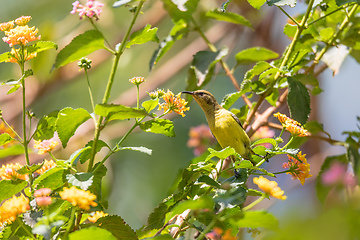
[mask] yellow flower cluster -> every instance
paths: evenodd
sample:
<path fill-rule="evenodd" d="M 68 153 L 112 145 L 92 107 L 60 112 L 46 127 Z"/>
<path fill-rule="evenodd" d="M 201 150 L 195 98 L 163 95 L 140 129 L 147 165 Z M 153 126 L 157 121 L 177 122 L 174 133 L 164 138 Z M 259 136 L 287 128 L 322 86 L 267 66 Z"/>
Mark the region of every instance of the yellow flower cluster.
<path fill-rule="evenodd" d="M 44 154 L 53 150 L 58 144 L 58 142 L 51 140 L 46 140 L 42 141 L 38 140 L 35 140 L 34 147 L 34 148 L 38 149 L 38 153 L 39 155 Z"/>
<path fill-rule="evenodd" d="M 290 118 L 285 115 L 278 112 L 279 113 L 274 114 L 274 116 L 278 118 L 278 119 L 284 128 L 294 136 L 302 137 L 306 137 L 310 135 L 310 134 L 307 130 L 302 127 L 300 123 Z"/>
<path fill-rule="evenodd" d="M 74 186 L 70 188 L 65 187 L 64 186 L 63 191 L 59 192 L 60 195 L 62 199 L 70 202 L 73 206 L 77 206 L 82 209 L 87 210 L 89 210 L 91 205 L 93 207 L 97 206 L 97 203 L 93 201 L 96 199 L 96 196 L 89 191 L 85 191 Z"/>
<path fill-rule="evenodd" d="M 103 217 L 108 216 L 108 214 L 103 212 L 104 211 L 96 211 L 93 216 L 89 216 L 88 219 L 89 221 L 95 223 L 98 219 Z"/>
<path fill-rule="evenodd" d="M 267 195 L 272 196 L 281 200 L 285 200 L 287 198 L 284 194 L 284 191 L 279 187 L 278 186 L 277 182 L 273 181 L 271 181 L 261 176 L 258 178 L 253 178 L 253 182 L 258 185 L 259 188 L 267 194 Z"/>
<path fill-rule="evenodd" d="M 35 29 L 35 27 L 30 27 L 26 24 L 30 21 L 31 17 L 29 16 L 24 16 L 20 17 L 14 21 L 3 23 L 0 24 L 0 30 L 4 32 L 6 37 L 3 38 L 3 41 L 9 44 L 10 47 L 13 47 L 15 45 L 20 45 L 24 46 L 28 43 L 33 41 L 38 40 L 42 37 L 40 36 L 36 37 L 37 32 L 38 34 L 38 29 Z M 17 25 L 16 28 L 14 23 L 18 24 Z"/>
<path fill-rule="evenodd" d="M 42 167 L 35 172 L 39 174 L 40 174 L 40 175 L 44 173 L 48 170 L 57 166 L 57 164 L 52 160 L 44 160 L 44 163 Z"/>
<path fill-rule="evenodd" d="M 305 178 L 308 178 L 312 176 L 313 175 L 309 174 L 310 170 L 310 164 L 308 164 L 306 158 L 305 159 L 306 154 L 301 154 L 301 150 L 297 155 L 297 156 L 301 161 L 301 162 L 289 155 L 288 154 L 289 161 L 282 164 L 283 168 L 289 168 L 290 172 L 286 173 L 289 174 L 293 175 L 293 179 L 299 179 L 302 185 L 304 185 L 305 181 Z"/>
<path fill-rule="evenodd" d="M 185 116 L 184 111 L 187 111 L 191 108 L 187 107 L 186 108 L 187 102 L 185 101 L 186 100 L 181 98 L 181 93 L 180 93 L 175 96 L 174 97 L 174 93 L 172 91 L 168 90 L 162 97 L 165 102 L 159 105 L 159 110 L 164 109 L 164 112 L 170 111 L 168 112 L 171 113 L 173 111 L 178 114 L 184 117 Z"/>
<path fill-rule="evenodd" d="M 16 172 L 16 170 L 18 170 L 23 167 L 21 164 L 17 163 L 14 164 L 10 163 L 12 164 L 2 165 L 2 167 L 0 169 L 0 177 L 4 180 L 18 180 L 16 179 L 26 180 L 28 179 L 28 175 L 26 174 L 22 175 Z"/>
<path fill-rule="evenodd" d="M 29 199 L 22 195 L 18 197 L 14 196 L 8 200 L 5 201 L 0 208 L 0 220 L 1 224 L 8 223 L 15 221 L 18 215 L 23 213 L 30 209 L 29 203 Z"/>

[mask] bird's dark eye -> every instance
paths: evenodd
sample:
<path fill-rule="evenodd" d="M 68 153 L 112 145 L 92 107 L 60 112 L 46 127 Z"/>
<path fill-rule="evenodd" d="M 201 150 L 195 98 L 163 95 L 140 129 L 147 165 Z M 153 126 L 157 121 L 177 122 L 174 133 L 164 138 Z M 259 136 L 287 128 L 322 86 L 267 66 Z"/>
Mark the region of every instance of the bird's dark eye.
<path fill-rule="evenodd" d="M 205 94 L 202 92 L 197 93 L 201 96 L 203 96 Z"/>

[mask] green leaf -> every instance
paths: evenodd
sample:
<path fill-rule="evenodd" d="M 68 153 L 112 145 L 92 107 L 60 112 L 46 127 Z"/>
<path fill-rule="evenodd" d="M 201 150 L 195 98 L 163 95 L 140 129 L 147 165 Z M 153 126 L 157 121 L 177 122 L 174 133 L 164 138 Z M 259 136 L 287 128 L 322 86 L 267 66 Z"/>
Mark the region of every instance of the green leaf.
<path fill-rule="evenodd" d="M 262 73 L 268 69 L 273 67 L 268 63 L 263 61 L 260 61 L 256 63 L 254 67 L 245 73 L 245 75 L 244 79 L 249 80 L 251 80 L 256 76 Z"/>
<path fill-rule="evenodd" d="M 168 206 L 164 203 L 160 203 L 150 214 L 148 218 L 147 223 L 146 229 L 148 230 L 159 229 L 164 225 L 165 217 L 165 216 L 168 211 Z"/>
<path fill-rule="evenodd" d="M 321 28 L 320 35 L 320 39 L 325 42 L 326 42 L 333 36 L 334 32 L 334 30 L 330 27 L 322 29 Z"/>
<path fill-rule="evenodd" d="M 15 144 L 17 145 L 12 145 L 8 146 L 5 148 L 0 149 L 0 159 L 3 158 L 10 156 L 14 156 L 23 154 L 24 153 L 24 149 L 23 145 L 19 144 Z"/>
<path fill-rule="evenodd" d="M 152 154 L 152 150 L 145 147 L 141 147 L 143 146 L 139 147 L 120 147 L 119 150 L 129 150 L 136 151 L 147 154 L 147 155 L 151 155 Z"/>
<path fill-rule="evenodd" d="M 95 107 L 95 112 L 96 114 L 101 116 L 107 118 L 108 121 L 117 120 L 122 120 L 132 118 L 138 118 L 146 116 L 150 116 L 146 111 L 145 109 L 140 109 L 128 107 L 123 105 L 109 104 L 97 104 Z"/>
<path fill-rule="evenodd" d="M 41 140 L 39 141 L 50 139 L 52 138 L 56 129 L 56 122 L 58 115 L 59 111 L 54 111 L 49 114 L 42 117 L 38 123 L 34 137 L 35 140 Z"/>
<path fill-rule="evenodd" d="M 56 131 L 58 132 L 59 138 L 61 141 L 64 148 L 66 147 L 69 140 L 74 134 L 77 128 L 86 121 L 91 118 L 90 114 L 84 109 L 80 108 L 76 109 L 68 108 L 64 108 L 58 113 L 58 117 L 56 123 Z"/>
<path fill-rule="evenodd" d="M 17 181 L 9 180 L 1 180 L 0 183 L 0 202 L 1 202 L 13 196 L 23 190 L 27 185 L 27 181 L 21 180 L 15 180 Z"/>
<path fill-rule="evenodd" d="M 240 186 L 236 186 L 226 191 L 222 191 L 216 196 L 214 200 L 222 205 L 226 206 L 233 205 L 231 206 L 235 205 L 238 206 L 244 204 L 246 200 L 247 196 L 247 190 L 244 188 Z"/>
<path fill-rule="evenodd" d="M 279 6 L 283 6 L 287 5 L 291 7 L 295 7 L 297 0 L 268 0 L 267 3 L 270 6 L 274 6 L 272 5 Z"/>
<path fill-rule="evenodd" d="M 249 4 L 256 9 L 258 9 L 258 11 L 261 7 L 266 1 L 267 0 L 248 0 Z"/>
<path fill-rule="evenodd" d="M 208 196 L 203 196 L 199 198 L 194 200 L 188 200 L 181 202 L 174 207 L 171 213 L 172 217 L 173 216 L 177 214 L 180 214 L 186 210 L 189 209 L 191 210 L 208 209 L 212 210 L 214 207 L 214 203 L 212 199 Z"/>
<path fill-rule="evenodd" d="M 159 42 L 159 40 L 157 36 L 156 37 L 157 29 L 158 28 L 151 28 L 151 25 L 147 24 L 144 28 L 137 31 L 132 34 L 131 33 L 130 39 L 126 44 L 126 48 L 130 48 L 132 45 L 139 44 L 143 44 L 150 41 Z"/>
<path fill-rule="evenodd" d="M 260 227 L 272 230 L 277 230 L 279 226 L 278 220 L 270 213 L 263 211 L 244 211 L 246 212 L 242 212 L 243 216 L 242 218 L 238 219 L 238 217 L 237 217 L 230 219 L 231 224 L 239 228 L 258 228 Z"/>
<path fill-rule="evenodd" d="M 5 52 L 6 53 L 2 53 L 0 56 L 0 63 L 4 62 L 14 57 L 10 52 Z"/>
<path fill-rule="evenodd" d="M 293 38 L 294 37 L 297 30 L 297 26 L 295 25 L 290 24 L 286 24 L 284 28 L 284 29 L 283 33 L 287 36 L 291 38 Z"/>
<path fill-rule="evenodd" d="M 63 186 L 66 182 L 65 175 L 67 171 L 64 169 L 60 167 L 55 167 L 50 169 L 43 174 L 38 177 L 34 180 L 33 186 L 36 186 L 37 189 L 44 188 L 49 188 L 53 190 Z"/>
<path fill-rule="evenodd" d="M 217 20 L 220 21 L 224 21 L 241 25 L 246 25 L 244 26 L 252 27 L 251 23 L 245 18 L 242 16 L 238 14 L 230 12 L 222 12 L 218 10 L 211 10 L 213 11 L 209 11 L 206 13 L 206 17 L 212 18 Z"/>
<path fill-rule="evenodd" d="M 291 118 L 297 121 L 302 124 L 305 124 L 309 116 L 311 110 L 310 107 L 310 97 L 307 88 L 299 81 L 298 81 L 291 77 L 288 77 L 287 79 L 289 86 L 289 92 L 287 100 L 290 112 L 290 114 Z"/>
<path fill-rule="evenodd" d="M 12 141 L 13 139 L 8 133 L 4 133 L 0 135 L 0 146 L 2 146 Z"/>
<path fill-rule="evenodd" d="M 215 64 L 228 54 L 228 48 L 225 48 L 225 47 L 220 50 L 216 52 L 208 51 L 200 51 L 195 54 L 192 62 L 190 67 L 193 71 L 196 77 L 197 81 L 197 86 L 201 88 L 209 82 L 214 72 L 215 68 Z"/>
<path fill-rule="evenodd" d="M 127 4 L 131 4 L 130 3 L 138 1 L 139 0 L 119 0 L 115 2 L 112 6 L 112 7 L 117 8 Z"/>
<path fill-rule="evenodd" d="M 141 129 L 146 132 L 150 132 L 158 134 L 163 134 L 169 137 L 174 137 L 175 135 L 174 129 L 174 125 L 172 121 L 165 119 L 154 119 L 152 120 L 151 120 L 144 122 L 141 123 L 140 126 Z"/>
<path fill-rule="evenodd" d="M 101 32 L 94 30 L 89 30 L 84 33 L 79 35 L 73 39 L 70 43 L 61 50 L 57 56 L 54 67 L 58 68 L 67 64 L 78 60 L 84 57 L 97 50 L 105 48 L 104 43 L 104 38 Z"/>
<path fill-rule="evenodd" d="M 84 190 L 88 190 L 91 185 L 92 185 L 94 176 L 92 172 L 88 172 L 84 173 L 85 172 L 81 172 L 79 173 L 71 174 L 67 174 L 66 177 L 69 183 Z"/>
<path fill-rule="evenodd" d="M 314 121 L 309 121 L 311 122 L 307 122 L 304 126 L 304 128 L 313 134 L 317 134 L 318 132 L 322 132 L 326 134 L 331 138 L 330 134 L 326 132 L 323 128 L 323 124 L 318 123 L 320 122 Z"/>
<path fill-rule="evenodd" d="M 340 7 L 341 6 L 347 3 L 355 3 L 360 4 L 359 0 L 336 0 L 336 5 Z"/>
<path fill-rule="evenodd" d="M 112 233 L 112 235 L 116 237 L 116 239 L 131 240 L 137 240 L 138 238 L 136 234 L 132 228 L 119 216 L 105 216 L 107 217 L 100 218 L 96 223 L 98 226 Z M 93 238 L 89 238 L 86 240 L 91 239 L 95 239 Z M 98 238 L 101 239 L 103 238 Z"/>
<path fill-rule="evenodd" d="M 260 47 L 256 47 L 252 48 L 246 49 L 236 54 L 235 59 L 236 57 L 237 63 L 238 64 L 249 64 L 255 62 L 262 61 L 266 61 L 271 59 L 278 58 L 279 55 L 276 53 L 268 49 Z"/>
<path fill-rule="evenodd" d="M 22 174 L 22 175 L 31 173 L 31 174 L 35 172 L 43 166 L 43 164 L 34 164 L 30 166 L 24 166 L 18 170 L 16 170 L 17 173 Z"/>
<path fill-rule="evenodd" d="M 95 164 L 96 165 L 92 168 L 95 169 L 97 168 L 97 170 L 93 172 L 94 176 L 93 181 L 93 183 L 89 189 L 92 193 L 96 194 L 97 198 L 97 199 L 100 203 L 102 194 L 101 195 L 102 186 L 102 182 L 103 184 L 102 178 L 106 175 L 107 171 L 107 169 L 104 164 L 100 163 Z M 99 165 L 100 164 L 100 167 L 98 167 Z"/>
<path fill-rule="evenodd" d="M 260 139 L 252 143 L 251 147 L 255 147 L 253 146 L 261 144 L 266 143 L 270 143 L 273 147 L 277 146 L 277 141 L 275 139 L 271 138 L 262 138 L 264 139 Z"/>
<path fill-rule="evenodd" d="M 148 113 L 152 110 L 158 105 L 159 101 L 159 99 L 151 99 L 146 101 L 145 100 L 142 104 L 142 107 L 146 108 L 145 109 Z"/>
<path fill-rule="evenodd" d="M 343 45 L 338 45 L 340 46 L 333 47 L 331 48 L 322 56 L 321 61 L 325 62 L 328 67 L 333 71 L 333 75 L 335 75 L 338 73 L 340 68 L 344 61 L 346 57 L 350 52 L 350 51 L 347 46 Z"/>
<path fill-rule="evenodd" d="M 164 4 L 164 8 L 169 14 L 173 21 L 173 22 L 177 22 L 182 19 L 186 22 L 190 22 L 192 15 L 192 13 L 196 10 L 199 0 L 176 1 L 170 0 L 162 0 L 163 4 Z"/>
<path fill-rule="evenodd" d="M 91 150 L 93 145 L 93 140 L 91 140 L 91 141 L 87 143 L 83 149 L 84 149 L 81 153 L 78 160 L 82 163 L 80 164 L 82 164 L 86 162 L 86 160 L 90 159 Z M 99 139 L 96 146 L 96 150 L 95 153 L 98 153 L 103 147 L 107 147 L 109 150 L 110 148 L 104 141 L 100 140 Z M 73 163 L 76 164 L 76 162 Z"/>
<path fill-rule="evenodd" d="M 69 234 L 69 240 L 86 240 L 93 239 L 110 240 L 114 240 L 118 239 L 110 232 L 102 228 L 96 227 L 90 227 L 88 228 L 84 228 L 73 232 Z"/>
<path fill-rule="evenodd" d="M 235 93 L 231 93 L 224 96 L 224 99 L 223 99 L 221 104 L 223 108 L 228 109 L 239 99 L 237 98 L 240 98 L 243 93 L 241 92 L 233 92 Z"/>
<path fill-rule="evenodd" d="M 204 183 L 210 186 L 217 188 L 221 188 L 220 184 L 213 179 L 211 178 L 207 175 L 203 175 L 199 177 L 197 181 L 200 182 Z"/>
<path fill-rule="evenodd" d="M 36 43 L 27 47 L 27 52 L 28 54 L 37 53 L 51 49 L 53 49 L 53 48 L 57 50 L 58 46 L 53 42 L 49 41 L 40 41 Z"/>
<path fill-rule="evenodd" d="M 220 159 L 224 159 L 230 156 L 236 155 L 234 156 L 238 156 L 240 155 L 236 153 L 235 149 L 234 149 L 230 147 L 227 147 L 219 151 L 217 151 L 211 148 L 208 148 L 208 150 L 210 153 L 207 157 L 205 161 L 207 161 L 214 157 L 216 157 Z"/>

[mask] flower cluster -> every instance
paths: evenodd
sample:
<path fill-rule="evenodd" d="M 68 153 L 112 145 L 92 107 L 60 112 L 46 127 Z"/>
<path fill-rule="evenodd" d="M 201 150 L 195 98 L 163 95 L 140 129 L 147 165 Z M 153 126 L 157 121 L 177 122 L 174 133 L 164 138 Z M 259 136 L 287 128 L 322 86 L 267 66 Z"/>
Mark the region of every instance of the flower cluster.
<path fill-rule="evenodd" d="M 351 188 L 354 188 L 357 184 L 357 179 L 352 171 L 348 171 L 346 164 L 335 162 L 323 173 L 321 179 L 323 184 L 329 186 L 333 186 L 338 185 L 347 186 Z"/>
<path fill-rule="evenodd" d="M 23 167 L 21 164 L 17 163 L 14 164 L 10 163 L 11 164 L 3 165 L 0 169 L 0 177 L 4 180 L 18 180 L 16 179 L 26 180 L 28 179 L 28 175 L 26 174 L 23 175 L 18 173 L 16 170 L 18 170 Z"/>
<path fill-rule="evenodd" d="M 38 173 L 40 175 L 44 173 L 48 170 L 57 166 L 57 165 L 53 160 L 49 160 L 49 161 L 45 159 L 42 167 L 35 172 Z"/>
<path fill-rule="evenodd" d="M 91 0 L 87 0 L 85 6 L 81 4 L 80 3 L 79 1 L 75 1 L 72 5 L 73 5 L 73 10 L 69 13 L 74 14 L 78 12 L 81 20 L 84 16 L 90 17 L 88 18 L 93 18 L 98 21 L 101 11 L 102 13 L 102 9 L 101 8 L 105 5 L 97 1 Z"/>
<path fill-rule="evenodd" d="M 285 200 L 287 198 L 284 194 L 284 191 L 279 187 L 278 186 L 277 182 L 273 181 L 271 181 L 261 176 L 259 178 L 255 177 L 254 179 L 253 177 L 253 182 L 258 185 L 259 188 L 265 192 L 268 196 L 272 196 L 281 200 Z"/>
<path fill-rule="evenodd" d="M 108 216 L 108 214 L 101 211 L 96 211 L 93 215 L 88 217 L 88 220 L 91 222 L 95 223 L 98 219 L 103 217 Z"/>
<path fill-rule="evenodd" d="M 129 82 L 133 84 L 138 86 L 139 85 L 144 82 L 145 82 L 145 78 L 143 77 L 134 77 L 130 79 L 129 78 Z"/>
<path fill-rule="evenodd" d="M 51 190 L 50 188 L 43 188 L 35 191 L 34 194 L 35 199 L 38 206 L 46 206 L 51 204 L 52 202 L 52 200 L 50 196 Z"/>
<path fill-rule="evenodd" d="M 33 41 L 38 40 L 42 37 L 40 36 L 36 36 L 39 30 L 34 28 L 36 27 L 30 27 L 26 24 L 30 21 L 31 17 L 29 16 L 23 16 L 18 18 L 14 21 L 3 23 L 0 24 L 0 30 L 5 32 L 5 36 L 3 39 L 4 42 L 8 43 L 10 47 L 17 45 L 25 46 L 28 43 Z M 15 24 L 16 22 L 17 26 L 15 28 Z"/>
<path fill-rule="evenodd" d="M 237 238 L 231 234 L 231 229 L 227 229 L 225 233 L 224 233 L 223 229 L 222 229 L 218 227 L 214 227 L 212 231 L 206 234 L 207 239 L 214 240 L 236 240 Z"/>
<path fill-rule="evenodd" d="M 1 224 L 13 222 L 16 220 L 17 216 L 25 212 L 30 209 L 29 203 L 29 199 L 22 195 L 18 197 L 14 196 L 11 198 L 5 201 L 0 208 L 0 222 Z"/>
<path fill-rule="evenodd" d="M 307 163 L 307 159 L 305 158 L 306 154 L 302 154 L 301 151 L 297 154 L 297 156 L 300 161 L 289 155 L 288 156 L 289 159 L 288 162 L 283 163 L 282 167 L 284 168 L 288 168 L 289 169 L 289 173 L 288 171 L 287 174 L 291 174 L 293 177 L 293 179 L 299 179 L 302 185 L 304 185 L 305 181 L 305 178 L 308 178 L 312 176 L 313 175 L 309 174 L 310 170 L 310 164 Z"/>
<path fill-rule="evenodd" d="M 186 100 L 181 98 L 181 93 L 180 93 L 175 96 L 174 97 L 174 93 L 172 91 L 168 90 L 162 97 L 165 102 L 159 105 L 159 110 L 164 109 L 164 112 L 168 112 L 167 111 L 170 113 L 173 111 L 178 114 L 184 117 L 185 116 L 184 111 L 187 111 L 191 108 L 187 107 L 186 108 L 187 102 L 185 101 Z"/>
<path fill-rule="evenodd" d="M 51 140 L 45 140 L 41 141 L 39 140 L 35 140 L 34 147 L 34 148 L 38 149 L 38 154 L 44 154 L 53 150 L 58 144 L 58 142 Z"/>
<path fill-rule="evenodd" d="M 310 134 L 307 130 L 302 127 L 300 123 L 290 118 L 285 115 L 278 112 L 279 113 L 274 114 L 274 116 L 278 118 L 278 119 L 284 128 L 294 136 L 302 137 L 306 137 L 310 135 Z"/>
<path fill-rule="evenodd" d="M 151 99 L 155 99 L 162 98 L 165 93 L 165 91 L 161 89 L 156 89 L 158 90 L 148 93 L 151 98 Z"/>
<path fill-rule="evenodd" d="M 198 156 L 205 152 L 210 146 L 216 143 L 216 139 L 215 138 L 212 134 L 210 129 L 207 125 L 203 124 L 195 127 L 191 127 L 189 133 L 189 137 L 190 137 L 187 143 L 187 146 L 190 147 L 194 148 L 194 156 Z"/>
<path fill-rule="evenodd" d="M 59 192 L 60 195 L 62 199 L 70 202 L 73 206 L 77 206 L 82 209 L 87 210 L 89 210 L 91 205 L 93 207 L 97 206 L 97 203 L 93 201 L 96 199 L 96 196 L 89 191 L 85 191 L 74 186 L 70 188 L 65 187 L 64 186 L 63 191 Z"/>

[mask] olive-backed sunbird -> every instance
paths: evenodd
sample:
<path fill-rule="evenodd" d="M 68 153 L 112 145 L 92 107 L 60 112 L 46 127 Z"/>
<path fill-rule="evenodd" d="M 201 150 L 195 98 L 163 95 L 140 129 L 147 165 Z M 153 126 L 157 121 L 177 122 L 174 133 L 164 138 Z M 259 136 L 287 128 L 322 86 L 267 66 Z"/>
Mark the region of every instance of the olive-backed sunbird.
<path fill-rule="evenodd" d="M 200 106 L 204 112 L 209 126 L 211 131 L 215 137 L 222 148 L 231 147 L 244 158 L 250 160 L 252 151 L 250 147 L 251 142 L 248 136 L 242 126 L 241 122 L 236 116 L 236 115 L 222 107 L 216 100 L 214 96 L 209 92 L 205 90 L 198 90 L 193 92 L 187 91 L 183 91 L 182 93 L 190 94 L 196 101 Z"/>

